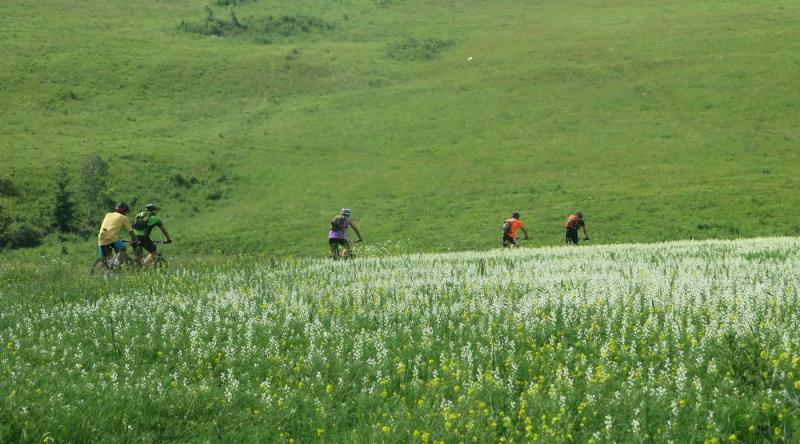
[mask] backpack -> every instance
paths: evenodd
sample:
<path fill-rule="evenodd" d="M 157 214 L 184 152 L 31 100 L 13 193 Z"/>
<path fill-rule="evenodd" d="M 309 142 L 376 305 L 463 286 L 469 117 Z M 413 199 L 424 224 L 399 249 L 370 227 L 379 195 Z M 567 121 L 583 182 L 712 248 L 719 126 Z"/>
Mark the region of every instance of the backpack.
<path fill-rule="evenodd" d="M 575 215 L 570 215 L 565 223 L 565 228 L 571 230 L 576 229 L 578 228 L 579 218 Z"/>
<path fill-rule="evenodd" d="M 147 228 L 147 223 L 150 217 L 147 212 L 141 212 L 136 215 L 132 224 L 132 227 L 137 230 L 143 230 Z"/>
<path fill-rule="evenodd" d="M 507 220 L 506 219 L 502 225 L 502 230 L 504 234 L 507 234 L 511 232 L 512 226 L 512 220 L 510 219 Z"/>
<path fill-rule="evenodd" d="M 344 229 L 346 222 L 346 217 L 342 215 L 336 215 L 330 222 L 332 232 L 333 231 L 341 231 Z"/>

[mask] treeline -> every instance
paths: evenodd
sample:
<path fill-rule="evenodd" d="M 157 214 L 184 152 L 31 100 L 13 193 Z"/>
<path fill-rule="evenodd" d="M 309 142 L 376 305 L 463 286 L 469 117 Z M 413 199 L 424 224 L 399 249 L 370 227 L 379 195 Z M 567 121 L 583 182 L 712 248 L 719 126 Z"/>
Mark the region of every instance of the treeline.
<path fill-rule="evenodd" d="M 12 249 L 38 246 L 44 237 L 53 234 L 70 234 L 79 235 L 87 238 L 95 232 L 99 223 L 99 219 L 113 203 L 107 192 L 107 183 L 109 175 L 109 165 L 99 154 L 90 154 L 81 163 L 75 184 L 66 165 L 61 163 L 48 191 L 30 190 L 8 177 L 0 177 L 0 202 L 9 204 L 0 206 L 0 248 Z"/>

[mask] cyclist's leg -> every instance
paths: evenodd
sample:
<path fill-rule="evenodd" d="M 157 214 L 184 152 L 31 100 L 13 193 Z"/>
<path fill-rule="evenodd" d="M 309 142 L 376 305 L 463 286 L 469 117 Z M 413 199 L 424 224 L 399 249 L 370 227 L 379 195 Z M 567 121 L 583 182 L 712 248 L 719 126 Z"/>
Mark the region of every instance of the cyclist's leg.
<path fill-rule="evenodd" d="M 113 243 L 108 245 L 116 252 L 112 265 L 117 266 L 125 260 L 126 254 L 126 247 L 124 241 L 119 239 Z"/>
<path fill-rule="evenodd" d="M 157 248 L 155 243 L 147 236 L 139 236 L 138 238 L 140 243 L 138 248 L 148 251 L 148 255 L 144 259 L 142 263 L 146 265 L 154 262 L 157 252 Z"/>
<path fill-rule="evenodd" d="M 567 229 L 566 232 L 565 241 L 567 245 L 573 244 L 576 245 L 578 244 L 578 235 L 577 230 L 573 230 Z"/>
<path fill-rule="evenodd" d="M 350 245 L 349 241 L 345 239 L 341 239 L 343 248 L 342 255 L 344 257 L 348 257 L 350 254 Z"/>
<path fill-rule="evenodd" d="M 113 256 L 113 252 L 110 245 L 98 245 L 97 249 L 99 257 L 96 259 L 92 265 L 91 274 L 101 274 L 107 272 L 109 269 L 109 263 Z"/>
<path fill-rule="evenodd" d="M 333 259 L 337 259 L 339 255 L 338 243 L 338 239 L 336 238 L 329 238 L 329 242 L 331 258 Z"/>
<path fill-rule="evenodd" d="M 114 253 L 111 244 L 107 244 L 109 245 L 98 245 L 97 249 L 98 251 L 99 258 L 107 260 L 108 258 L 113 256 Z"/>

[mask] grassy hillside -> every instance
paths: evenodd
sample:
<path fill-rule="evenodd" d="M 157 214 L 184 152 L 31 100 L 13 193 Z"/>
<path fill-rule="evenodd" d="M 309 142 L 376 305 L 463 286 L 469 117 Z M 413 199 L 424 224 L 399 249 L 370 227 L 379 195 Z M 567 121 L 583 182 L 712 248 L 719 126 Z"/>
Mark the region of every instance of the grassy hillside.
<path fill-rule="evenodd" d="M 211 21 L 204 1 L 166 0 L 152 2 L 44 0 L 0 3 L 0 123 L 0 176 L 19 184 L 23 197 L 0 196 L 0 207 L 35 215 L 45 212 L 59 162 L 64 162 L 76 175 L 84 156 L 97 152 L 112 165 L 111 198 L 143 204 L 152 200 L 164 206 L 163 216 L 179 244 L 193 252 L 267 251 L 279 254 L 323 254 L 328 221 L 338 208 L 349 205 L 367 240 L 380 244 L 392 240 L 411 250 L 482 249 L 497 246 L 500 222 L 512 209 L 520 209 L 537 245 L 560 244 L 562 221 L 569 212 L 582 208 L 596 242 L 798 234 L 800 211 L 791 196 L 798 187 L 800 37 L 795 3 L 787 1 L 566 2 L 375 0 L 241 2 L 230 10 L 211 0 Z M 91 239 L 74 245 L 89 252 Z M 223 34 L 205 36 L 191 29 Z"/>

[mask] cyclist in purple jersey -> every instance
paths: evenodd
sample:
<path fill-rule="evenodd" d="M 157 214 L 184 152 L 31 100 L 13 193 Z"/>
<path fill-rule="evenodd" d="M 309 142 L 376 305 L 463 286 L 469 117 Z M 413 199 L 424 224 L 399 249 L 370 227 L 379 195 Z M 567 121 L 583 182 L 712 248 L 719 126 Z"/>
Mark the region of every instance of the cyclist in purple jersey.
<path fill-rule="evenodd" d="M 361 242 L 363 239 L 357 227 L 350 219 L 351 210 L 348 208 L 343 208 L 340 213 L 333 218 L 331 222 L 331 228 L 328 234 L 329 244 L 331 251 L 331 256 L 336 259 L 339 255 L 337 246 L 341 245 L 344 249 L 344 254 L 346 255 L 350 248 L 349 242 L 346 237 L 347 230 L 352 227 L 358 238 L 357 242 Z"/>

